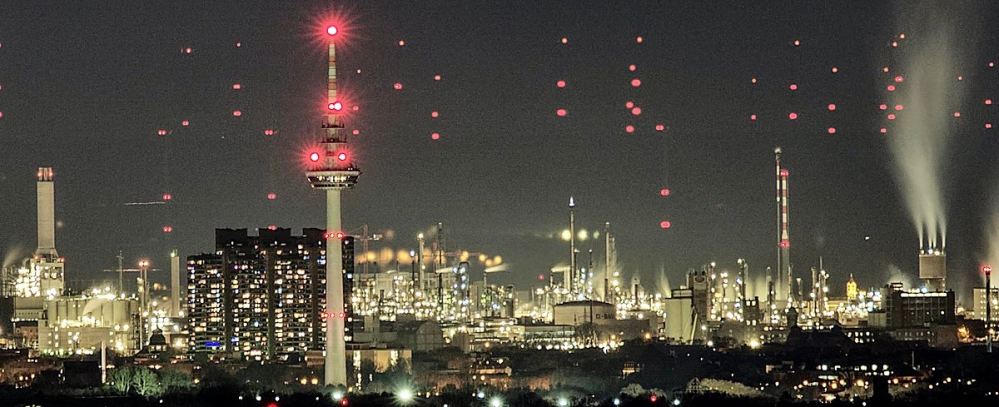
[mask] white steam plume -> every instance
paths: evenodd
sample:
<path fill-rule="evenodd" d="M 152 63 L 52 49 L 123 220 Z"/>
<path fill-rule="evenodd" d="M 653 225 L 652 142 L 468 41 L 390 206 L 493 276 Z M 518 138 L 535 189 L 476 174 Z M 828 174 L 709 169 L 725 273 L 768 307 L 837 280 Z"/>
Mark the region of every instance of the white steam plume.
<path fill-rule="evenodd" d="M 918 231 L 921 249 L 926 243 L 931 248 L 944 248 L 946 243 L 946 211 L 942 181 L 946 149 L 953 132 L 954 113 L 962 100 L 963 95 L 956 81 L 960 57 L 958 38 L 955 32 L 960 22 L 948 3 L 931 0 L 905 1 L 901 6 L 903 15 L 900 20 L 908 37 L 898 45 L 902 47 L 901 72 L 893 71 L 892 82 L 899 90 L 893 94 L 890 112 L 897 115 L 898 119 L 889 123 L 888 139 L 894 158 L 896 175 L 912 219 Z"/>

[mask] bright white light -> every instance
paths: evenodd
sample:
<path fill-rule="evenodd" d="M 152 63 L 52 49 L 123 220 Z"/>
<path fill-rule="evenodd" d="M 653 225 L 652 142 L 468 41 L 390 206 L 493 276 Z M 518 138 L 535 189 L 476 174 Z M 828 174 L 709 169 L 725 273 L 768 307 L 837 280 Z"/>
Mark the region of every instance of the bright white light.
<path fill-rule="evenodd" d="M 680 400 L 678 399 L 674 399 L 673 404 L 675 406 L 679 406 L 680 404 Z"/>
<path fill-rule="evenodd" d="M 490 402 L 491 407 L 501 407 L 502 405 L 502 400 L 498 398 L 493 398 Z"/>
<path fill-rule="evenodd" d="M 562 398 L 561 398 L 559 399 L 558 400 L 558 406 L 562 407 L 566 407 L 568 405 L 568 401 L 566 399 Z M 617 405 L 616 403 L 615 405 Z"/>
<path fill-rule="evenodd" d="M 400 400 L 404 402 L 408 402 L 412 401 L 413 397 L 413 392 L 409 389 L 404 389 L 406 388 L 399 390 L 398 396 Z"/>
<path fill-rule="evenodd" d="M 621 402 L 619 398 L 615 398 L 613 399 L 613 403 L 615 406 L 619 406 Z"/>
<path fill-rule="evenodd" d="M 333 399 L 338 401 L 342 399 L 344 394 L 338 391 L 332 394 Z"/>

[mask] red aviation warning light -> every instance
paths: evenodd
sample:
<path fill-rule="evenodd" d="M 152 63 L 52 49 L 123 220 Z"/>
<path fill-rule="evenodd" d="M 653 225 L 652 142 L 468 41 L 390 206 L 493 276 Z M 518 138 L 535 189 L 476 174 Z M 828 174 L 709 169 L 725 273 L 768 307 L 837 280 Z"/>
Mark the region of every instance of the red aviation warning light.
<path fill-rule="evenodd" d="M 318 162 L 320 159 L 321 158 L 319 153 L 317 152 L 313 152 L 309 155 L 309 159 L 313 162 Z"/>
<path fill-rule="evenodd" d="M 325 233 L 323 237 L 327 239 L 334 238 L 342 240 L 345 236 L 346 235 L 342 232 L 338 232 L 334 233 Z"/>
<path fill-rule="evenodd" d="M 342 103 L 338 101 L 333 102 L 328 104 L 328 109 L 330 110 L 337 111 L 341 111 L 343 107 Z"/>
<path fill-rule="evenodd" d="M 337 159 L 341 161 L 346 161 L 347 159 L 347 154 L 343 152 L 339 152 L 337 156 Z"/>
<path fill-rule="evenodd" d="M 328 35 L 333 36 L 337 34 L 338 30 L 336 26 L 332 25 L 329 25 L 331 26 L 327 27 L 326 31 Z"/>
<path fill-rule="evenodd" d="M 779 174 L 782 178 L 784 177 L 788 177 L 789 173 L 788 170 L 784 169 L 782 169 Z"/>
<path fill-rule="evenodd" d="M 789 248 L 790 245 L 788 240 L 783 240 L 779 243 L 779 247 L 784 249 Z"/>
<path fill-rule="evenodd" d="M 990 275 L 992 271 L 992 269 L 990 266 L 986 265 L 987 266 L 983 266 L 982 269 L 983 273 L 987 275 Z"/>

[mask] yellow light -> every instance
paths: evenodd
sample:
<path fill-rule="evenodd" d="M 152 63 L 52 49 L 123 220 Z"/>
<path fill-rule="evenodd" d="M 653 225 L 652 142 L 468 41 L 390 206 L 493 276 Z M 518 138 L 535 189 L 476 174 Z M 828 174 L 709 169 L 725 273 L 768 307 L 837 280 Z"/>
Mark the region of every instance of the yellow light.
<path fill-rule="evenodd" d="M 570 240 L 572 236 L 570 231 L 567 229 L 565 230 L 563 230 L 561 234 L 561 239 L 565 241 L 569 241 Z"/>

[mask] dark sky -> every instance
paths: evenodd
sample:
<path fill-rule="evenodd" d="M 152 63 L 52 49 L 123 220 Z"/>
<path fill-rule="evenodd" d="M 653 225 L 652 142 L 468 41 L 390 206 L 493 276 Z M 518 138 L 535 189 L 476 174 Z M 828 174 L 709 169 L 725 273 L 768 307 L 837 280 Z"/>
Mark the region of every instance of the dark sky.
<path fill-rule="evenodd" d="M 359 107 L 346 126 L 361 131 L 351 142 L 363 174 L 357 187 L 344 195 L 344 224 L 351 230 L 364 225 L 394 238 L 372 244 L 372 248 L 413 248 L 417 232 L 444 221 L 450 247 L 502 256 L 512 269 L 490 280 L 525 285 L 567 256 L 568 245 L 551 237 L 568 226 L 567 199 L 576 196 L 578 226 L 593 231 L 612 221 L 626 277 L 637 272 L 652 286 L 663 266 L 675 288 L 686 270 L 713 261 L 734 270 L 736 258 L 747 258 L 756 276 L 775 263 L 773 147 L 780 144 L 790 173 L 792 261 L 801 273 L 824 257 L 836 293 L 852 271 L 864 287 L 884 284 L 890 264 L 915 277 L 917 237 L 894 178 L 880 109 L 890 77 L 880 69 L 894 60 L 890 44 L 900 31 L 918 32 L 919 27 L 898 27 L 897 9 L 886 2 L 792 1 L 747 2 L 609 1 L 534 1 L 490 2 L 371 0 L 339 3 L 345 44 L 338 47 L 341 88 Z M 223 1 L 131 2 L 0 2 L 0 248 L 8 259 L 28 255 L 35 247 L 35 170 L 42 165 L 55 167 L 59 248 L 71 280 L 99 280 L 121 249 L 130 265 L 143 256 L 163 267 L 171 247 L 186 255 L 213 250 L 213 228 L 314 227 L 324 225 L 323 194 L 309 190 L 300 161 L 305 147 L 319 135 L 325 85 L 325 49 L 319 40 L 317 20 L 333 9 L 328 2 Z M 980 101 L 999 94 L 997 72 L 987 62 L 999 56 L 996 24 L 970 24 L 956 28 L 961 38 L 978 39 L 967 50 L 964 85 L 969 95 L 947 166 L 950 282 L 964 288 L 984 251 L 983 230 L 995 169 L 996 136 L 983 125 L 999 117 Z M 166 191 L 174 198 L 166 205 L 124 205 L 159 200 Z M 639 117 L 624 107 L 630 100 L 643 110 Z M 996 10 L 979 5 L 975 14 L 994 15 Z"/>

